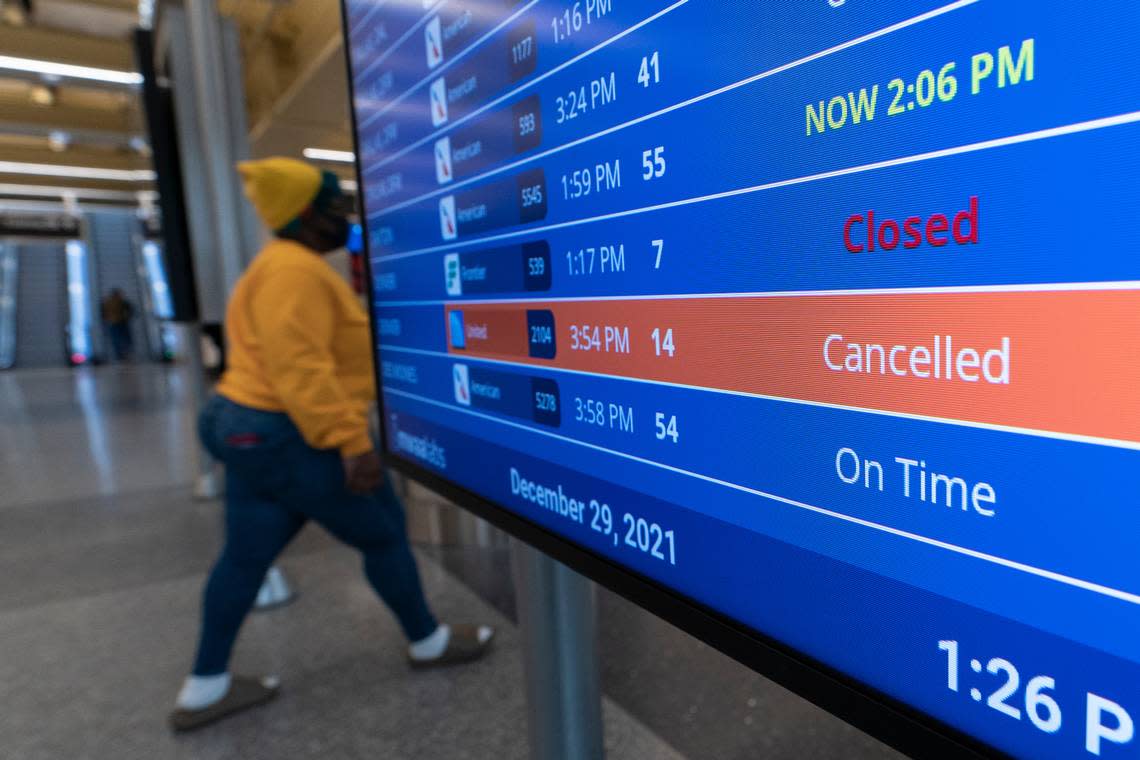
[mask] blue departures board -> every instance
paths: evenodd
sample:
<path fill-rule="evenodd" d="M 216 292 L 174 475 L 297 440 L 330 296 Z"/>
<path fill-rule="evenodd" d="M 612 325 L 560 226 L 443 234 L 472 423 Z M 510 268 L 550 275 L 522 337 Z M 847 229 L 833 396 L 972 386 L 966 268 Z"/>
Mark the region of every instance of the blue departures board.
<path fill-rule="evenodd" d="M 906 0 L 347 0 L 346 13 L 378 355 L 389 452 L 992 747 L 1025 758 L 1140 758 L 1140 238 L 1140 81 L 1136 52 L 1140 4 L 1116 0 L 1094 3 Z"/>

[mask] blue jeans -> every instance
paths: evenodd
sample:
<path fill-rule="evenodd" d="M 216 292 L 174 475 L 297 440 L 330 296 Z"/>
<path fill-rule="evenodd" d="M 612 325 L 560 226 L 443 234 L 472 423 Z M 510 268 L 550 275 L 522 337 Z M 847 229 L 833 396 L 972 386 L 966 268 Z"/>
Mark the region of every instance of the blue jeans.
<path fill-rule="evenodd" d="M 427 605 L 406 534 L 403 509 L 387 479 L 376 492 L 362 495 L 347 491 L 340 453 L 310 447 L 286 414 L 258 411 L 217 396 L 208 402 L 199 419 L 199 434 L 207 450 L 226 465 L 225 545 L 205 587 L 200 641 L 193 674 L 204 676 L 225 673 L 237 634 L 272 563 L 310 518 L 335 537 L 362 552 L 365 574 L 374 589 L 396 616 L 408 640 L 416 641 L 434 632 L 438 624 Z"/>
<path fill-rule="evenodd" d="M 118 361 L 123 361 L 131 358 L 133 351 L 133 339 L 129 322 L 109 325 L 108 330 L 114 358 Z"/>

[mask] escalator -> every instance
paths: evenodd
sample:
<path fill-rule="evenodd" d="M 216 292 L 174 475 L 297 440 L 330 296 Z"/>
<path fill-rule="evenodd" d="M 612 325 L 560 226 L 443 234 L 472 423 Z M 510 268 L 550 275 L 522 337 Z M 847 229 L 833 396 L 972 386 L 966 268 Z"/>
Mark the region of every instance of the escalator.
<path fill-rule="evenodd" d="M 16 273 L 13 366 L 21 368 L 54 367 L 66 366 L 70 358 L 67 343 L 68 321 L 68 294 L 64 242 L 18 243 L 6 247 L 14 252 Z"/>

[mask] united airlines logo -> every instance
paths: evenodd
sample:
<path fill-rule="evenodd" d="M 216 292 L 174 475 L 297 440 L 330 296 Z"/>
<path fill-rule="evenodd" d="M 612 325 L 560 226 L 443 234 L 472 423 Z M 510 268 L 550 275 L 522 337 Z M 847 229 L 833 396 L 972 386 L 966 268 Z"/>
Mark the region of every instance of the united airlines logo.
<path fill-rule="evenodd" d="M 427 64 L 430 68 L 434 68 L 443 62 L 444 57 L 443 52 L 441 22 L 438 16 L 430 21 L 425 27 L 425 40 Z"/>
<path fill-rule="evenodd" d="M 437 182 L 442 185 L 450 182 L 453 176 L 450 138 L 446 136 L 436 141 L 434 148 L 435 160 L 435 165 Z"/>
<path fill-rule="evenodd" d="M 448 119 L 447 97 L 445 81 L 442 77 L 433 82 L 430 88 L 430 101 L 431 115 L 433 126 L 438 127 L 446 123 Z"/>
<path fill-rule="evenodd" d="M 461 350 L 466 348 L 466 339 L 464 315 L 462 310 L 456 310 L 449 313 L 449 334 L 452 347 Z"/>

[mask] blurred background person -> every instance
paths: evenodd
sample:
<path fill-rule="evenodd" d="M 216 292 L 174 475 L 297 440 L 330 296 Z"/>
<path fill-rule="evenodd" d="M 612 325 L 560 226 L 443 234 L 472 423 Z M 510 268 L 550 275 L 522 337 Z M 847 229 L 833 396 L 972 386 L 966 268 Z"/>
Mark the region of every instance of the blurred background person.
<path fill-rule="evenodd" d="M 366 578 L 397 618 L 409 643 L 407 656 L 412 667 L 428 667 L 474 660 L 486 653 L 495 631 L 487 626 L 439 624 L 426 602 L 405 531 L 404 515 L 369 432 L 369 416 L 375 393 L 368 316 L 349 285 L 321 257 L 344 246 L 348 236 L 350 205 L 334 175 L 293 159 L 273 158 L 239 165 L 248 197 L 275 238 L 265 246 L 236 285 L 226 314 L 227 369 L 200 417 L 200 434 L 206 448 L 226 465 L 226 543 L 205 586 L 198 651 L 191 674 L 185 680 L 170 719 L 175 730 L 191 730 L 275 697 L 277 679 L 230 675 L 229 661 L 234 642 L 270 565 L 310 519 L 362 553 Z"/>
<path fill-rule="evenodd" d="M 127 361 L 133 356 L 133 339 L 130 325 L 134 315 L 134 305 L 127 299 L 119 288 L 113 288 L 101 303 L 101 311 L 102 319 L 107 330 L 112 348 L 113 357 L 117 361 Z"/>

